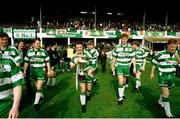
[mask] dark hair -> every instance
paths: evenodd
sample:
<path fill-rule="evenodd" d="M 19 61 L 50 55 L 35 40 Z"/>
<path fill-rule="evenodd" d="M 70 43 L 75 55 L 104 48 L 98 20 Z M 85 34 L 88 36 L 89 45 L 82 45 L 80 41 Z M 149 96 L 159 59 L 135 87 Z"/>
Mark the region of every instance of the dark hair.
<path fill-rule="evenodd" d="M 139 47 L 140 46 L 140 42 L 136 40 L 132 42 L 132 46 L 134 44 L 138 46 Z"/>
<path fill-rule="evenodd" d="M 126 33 L 123 33 L 121 36 L 121 38 L 125 37 L 128 38 L 130 36 Z"/>
<path fill-rule="evenodd" d="M 80 44 L 84 44 L 80 41 L 76 41 L 76 45 Z"/>
<path fill-rule="evenodd" d="M 50 44 L 50 46 L 53 46 L 57 44 L 55 41 L 52 41 Z"/>
<path fill-rule="evenodd" d="M 33 42 L 34 44 L 36 41 L 40 41 L 41 42 L 40 38 L 35 38 Z"/>
<path fill-rule="evenodd" d="M 169 45 L 175 43 L 177 43 L 177 40 L 175 39 L 169 39 L 167 44 Z"/>
<path fill-rule="evenodd" d="M 24 40 L 20 39 L 20 41 L 19 39 L 17 43 L 19 44 L 21 42 L 25 43 L 24 42 Z"/>
<path fill-rule="evenodd" d="M 0 34 L 0 38 L 5 37 L 9 38 L 9 35 L 7 33 L 3 32 L 1 33 Z"/>

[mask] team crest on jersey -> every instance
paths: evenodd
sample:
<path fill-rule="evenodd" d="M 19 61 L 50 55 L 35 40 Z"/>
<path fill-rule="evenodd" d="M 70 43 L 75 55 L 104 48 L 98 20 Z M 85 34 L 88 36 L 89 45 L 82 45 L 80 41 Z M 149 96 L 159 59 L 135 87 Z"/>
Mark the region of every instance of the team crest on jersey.
<path fill-rule="evenodd" d="M 38 51 L 36 55 L 39 56 L 40 56 L 41 53 L 39 52 Z"/>
<path fill-rule="evenodd" d="M 0 64 L 0 71 L 3 72 L 7 71 L 8 73 L 11 69 L 11 66 L 10 65 L 6 65 Z"/>
<path fill-rule="evenodd" d="M 11 53 L 9 51 L 5 51 L 4 54 L 4 55 L 8 55 L 11 56 Z"/>
<path fill-rule="evenodd" d="M 4 65 L 4 70 L 6 71 L 10 71 L 11 70 L 11 66 L 9 65 Z"/>

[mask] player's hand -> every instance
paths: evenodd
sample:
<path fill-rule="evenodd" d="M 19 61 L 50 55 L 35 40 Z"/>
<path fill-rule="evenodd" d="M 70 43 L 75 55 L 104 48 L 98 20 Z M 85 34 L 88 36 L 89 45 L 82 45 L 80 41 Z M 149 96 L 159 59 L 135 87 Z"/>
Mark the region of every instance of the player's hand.
<path fill-rule="evenodd" d="M 19 114 L 19 112 L 18 107 L 13 107 L 10 111 L 8 117 L 8 119 L 14 119 L 18 118 Z"/>
<path fill-rule="evenodd" d="M 74 61 L 75 64 L 78 64 L 79 62 L 79 58 L 76 58 Z"/>
<path fill-rule="evenodd" d="M 26 71 L 24 71 L 23 74 L 24 77 L 26 77 Z"/>
<path fill-rule="evenodd" d="M 133 68 L 133 73 L 136 74 L 136 68 Z"/>
<path fill-rule="evenodd" d="M 141 70 L 142 72 L 145 71 L 145 67 L 142 67 Z"/>
<path fill-rule="evenodd" d="M 115 72 L 115 67 L 111 67 L 112 72 Z"/>
<path fill-rule="evenodd" d="M 115 72 L 116 71 L 112 72 L 113 77 L 115 77 Z"/>
<path fill-rule="evenodd" d="M 51 71 L 49 69 L 47 72 L 47 77 L 51 77 Z"/>

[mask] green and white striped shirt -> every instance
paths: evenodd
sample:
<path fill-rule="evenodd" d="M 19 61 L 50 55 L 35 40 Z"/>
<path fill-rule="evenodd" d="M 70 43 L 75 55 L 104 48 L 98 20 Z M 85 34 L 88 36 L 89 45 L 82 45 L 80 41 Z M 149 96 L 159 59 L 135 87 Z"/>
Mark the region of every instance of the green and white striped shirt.
<path fill-rule="evenodd" d="M 22 73 L 20 69 L 21 68 L 17 66 L 16 62 L 11 56 L 5 55 L 0 53 L 0 100 L 3 100 L 11 98 L 13 93 L 13 88 L 19 85 L 21 85 L 25 83 L 25 81 Z"/>
<path fill-rule="evenodd" d="M 21 57 L 20 54 L 16 48 L 12 46 L 8 46 L 5 50 L 0 50 L 0 54 L 1 52 L 2 54 L 10 56 L 14 58 L 17 64 L 18 63 L 23 62 L 21 61 Z"/>
<path fill-rule="evenodd" d="M 79 67 L 78 71 L 79 69 L 78 73 L 82 71 L 85 73 L 85 71 L 86 71 L 90 68 L 88 67 L 89 65 L 89 60 L 88 60 L 86 55 L 84 53 L 80 56 L 79 56 L 75 54 L 73 56 L 71 59 L 70 65 L 71 64 L 75 64 L 76 60 L 80 61 L 79 62 L 79 65 L 78 63 Z"/>
<path fill-rule="evenodd" d="M 50 62 L 50 58 L 46 50 L 41 48 L 42 49 L 35 50 L 37 49 L 32 49 L 28 50 L 28 51 L 24 59 L 26 61 L 24 62 L 29 62 L 30 63 L 30 67 L 39 68 L 45 68 L 46 64 L 44 63 L 49 63 Z"/>
<path fill-rule="evenodd" d="M 146 56 L 145 52 L 142 48 L 138 47 L 139 48 L 135 49 L 135 55 L 136 61 L 136 65 L 138 65 L 142 66 L 145 58 Z"/>
<path fill-rule="evenodd" d="M 84 51 L 85 55 L 86 53 L 88 60 L 89 58 L 90 64 L 97 64 L 98 62 L 98 57 L 99 53 L 98 53 L 97 49 L 93 48 L 91 49 L 88 48 L 84 49 Z"/>
<path fill-rule="evenodd" d="M 129 66 L 131 62 L 131 60 L 134 56 L 135 58 L 135 53 L 134 49 L 130 44 L 126 44 L 126 45 L 127 46 L 123 47 L 122 43 L 121 45 L 116 45 L 116 46 L 113 50 L 112 57 L 115 58 L 116 58 L 116 62 L 115 66 L 120 65 L 125 66 Z"/>
<path fill-rule="evenodd" d="M 158 68 L 159 72 L 164 73 L 174 73 L 176 70 L 176 66 L 178 63 L 174 55 L 175 54 L 171 54 L 166 50 L 164 50 L 156 54 L 153 60 L 152 61 L 153 64 L 158 66 Z"/>

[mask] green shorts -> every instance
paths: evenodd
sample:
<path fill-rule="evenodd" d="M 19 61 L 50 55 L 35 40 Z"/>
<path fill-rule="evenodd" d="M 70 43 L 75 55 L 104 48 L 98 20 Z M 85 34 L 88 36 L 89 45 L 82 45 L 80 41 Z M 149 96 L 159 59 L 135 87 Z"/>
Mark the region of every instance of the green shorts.
<path fill-rule="evenodd" d="M 30 71 L 30 76 L 32 80 L 38 80 L 36 79 L 40 80 L 44 80 L 45 82 L 46 78 L 46 75 L 45 77 L 46 71 L 45 73 L 45 68 L 31 68 Z"/>
<path fill-rule="evenodd" d="M 142 72 L 142 65 L 136 65 L 136 72 Z"/>
<path fill-rule="evenodd" d="M 117 75 L 129 76 L 130 72 L 130 70 L 129 66 L 125 66 L 119 65 L 117 66 L 116 67 L 116 71 Z"/>
<path fill-rule="evenodd" d="M 98 65 L 96 64 L 89 64 L 88 68 L 89 66 L 89 69 L 97 68 Z"/>
<path fill-rule="evenodd" d="M 175 73 L 167 74 L 159 72 L 159 73 L 158 77 L 159 75 L 158 80 L 160 88 L 161 87 L 166 87 L 171 88 L 175 86 L 174 82 L 175 78 Z"/>
<path fill-rule="evenodd" d="M 11 97 L 10 99 L 2 100 L 0 100 L 0 117 L 3 118 L 8 118 L 8 115 L 13 103 L 13 101 Z"/>

